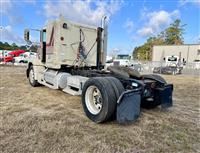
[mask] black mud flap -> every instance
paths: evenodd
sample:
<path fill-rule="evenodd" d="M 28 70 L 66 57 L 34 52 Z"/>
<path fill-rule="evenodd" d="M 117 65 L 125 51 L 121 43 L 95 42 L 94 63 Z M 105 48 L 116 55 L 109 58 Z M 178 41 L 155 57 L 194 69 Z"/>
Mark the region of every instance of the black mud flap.
<path fill-rule="evenodd" d="M 172 107 L 173 103 L 172 97 L 173 89 L 173 85 L 171 84 L 167 84 L 169 85 L 165 85 L 165 87 L 156 89 L 155 92 L 155 98 L 154 96 L 155 101 L 160 102 L 162 108 L 165 108 Z"/>
<path fill-rule="evenodd" d="M 140 112 L 141 94 L 141 90 L 139 89 L 135 89 L 137 90 L 132 90 L 123 92 L 121 96 L 119 98 L 117 102 L 117 122 L 121 124 L 125 124 L 136 121 L 139 116 Z"/>

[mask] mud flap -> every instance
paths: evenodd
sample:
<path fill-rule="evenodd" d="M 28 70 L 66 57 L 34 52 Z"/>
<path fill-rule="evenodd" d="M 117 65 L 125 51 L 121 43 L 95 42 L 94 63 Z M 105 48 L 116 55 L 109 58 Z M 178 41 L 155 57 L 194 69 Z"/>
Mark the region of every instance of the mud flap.
<path fill-rule="evenodd" d="M 164 88 L 159 88 L 155 90 L 155 101 L 160 102 L 162 108 L 165 108 L 172 107 L 173 103 L 172 96 L 173 89 L 173 85 L 172 84 L 168 84 L 167 86 L 166 84 Z"/>
<path fill-rule="evenodd" d="M 124 124 L 136 121 L 139 116 L 140 112 L 141 94 L 141 90 L 139 89 L 135 89 L 137 90 L 132 90 L 123 92 L 121 96 L 119 98 L 117 102 L 117 122 L 121 124 Z"/>

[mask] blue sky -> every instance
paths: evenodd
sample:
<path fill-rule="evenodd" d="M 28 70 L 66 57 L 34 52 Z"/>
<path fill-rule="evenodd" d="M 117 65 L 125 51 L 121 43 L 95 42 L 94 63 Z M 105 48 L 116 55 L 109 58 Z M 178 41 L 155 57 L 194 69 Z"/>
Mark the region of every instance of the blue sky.
<path fill-rule="evenodd" d="M 183 24 L 187 24 L 184 36 L 185 43 L 195 43 L 199 42 L 200 36 L 200 0 L 138 0 L 96 1 L 88 0 L 80 1 L 64 0 L 58 1 L 54 0 L 50 1 L 34 0 L 0 0 L 1 28 L 0 26 L 1 37 L 1 41 L 6 41 L 10 43 L 14 42 L 18 44 L 26 44 L 23 40 L 23 32 L 25 28 L 41 28 L 47 21 L 55 19 L 61 14 L 67 18 L 81 23 L 94 25 L 96 26 L 100 25 L 100 20 L 103 15 L 107 15 L 109 19 L 108 53 L 112 53 L 113 51 L 121 53 L 128 53 L 132 52 L 133 48 L 143 44 L 149 36 L 157 35 L 160 31 L 164 30 L 171 23 L 176 19 L 181 19 Z"/>

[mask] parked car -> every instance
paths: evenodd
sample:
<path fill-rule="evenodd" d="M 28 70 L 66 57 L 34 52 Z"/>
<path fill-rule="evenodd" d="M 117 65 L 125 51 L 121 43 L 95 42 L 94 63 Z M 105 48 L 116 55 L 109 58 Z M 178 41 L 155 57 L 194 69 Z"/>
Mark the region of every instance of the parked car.
<path fill-rule="evenodd" d="M 10 55 L 2 58 L 2 61 L 7 63 L 10 62 L 15 62 L 13 61 L 13 57 L 14 56 Z"/>
<path fill-rule="evenodd" d="M 13 62 L 14 63 L 15 62 L 14 59 L 15 61 L 14 57 L 18 57 L 21 53 L 22 54 L 26 52 L 23 50 L 16 50 L 9 52 L 9 53 L 1 59 L 3 60 L 1 61 L 8 63 L 9 62 Z"/>
<path fill-rule="evenodd" d="M 16 50 L 9 52 L 9 55 L 13 55 L 11 56 L 16 57 L 23 53 L 25 53 L 25 51 L 23 50 Z"/>
<path fill-rule="evenodd" d="M 153 72 L 153 73 L 166 74 L 174 74 L 172 75 L 178 74 L 182 74 L 183 67 L 173 66 L 165 66 L 163 67 L 154 67 Z"/>
<path fill-rule="evenodd" d="M 35 58 L 36 58 L 36 53 L 32 52 L 26 52 L 21 54 L 17 57 L 14 57 L 16 63 L 28 63 L 29 60 Z"/>

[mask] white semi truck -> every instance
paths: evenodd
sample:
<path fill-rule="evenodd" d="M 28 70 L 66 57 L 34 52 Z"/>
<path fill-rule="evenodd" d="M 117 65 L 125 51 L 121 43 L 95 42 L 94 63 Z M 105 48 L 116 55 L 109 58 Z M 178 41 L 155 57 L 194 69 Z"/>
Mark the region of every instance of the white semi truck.
<path fill-rule="evenodd" d="M 84 112 L 88 118 L 97 123 L 103 122 L 115 117 L 119 123 L 125 123 L 135 121 L 138 117 L 140 113 L 140 106 L 151 108 L 160 105 L 165 108 L 172 106 L 172 97 L 173 85 L 169 84 L 161 77 L 157 75 L 140 75 L 138 72 L 126 67 L 114 66 L 109 67 L 108 70 L 104 70 L 107 50 L 107 30 L 106 17 L 102 18 L 102 27 L 93 27 L 72 22 L 61 17 L 61 18 L 49 23 L 43 28 L 38 30 L 40 33 L 40 44 L 37 53 L 37 58 L 33 59 L 33 61 L 29 61 L 27 69 L 27 76 L 32 87 L 40 86 L 41 84 L 53 89 L 58 89 L 69 94 L 82 96 L 82 103 Z M 25 40 L 30 44 L 29 36 L 31 30 L 26 29 L 24 35 Z"/>
<path fill-rule="evenodd" d="M 114 60 L 113 61 L 114 66 L 115 65 L 126 66 L 127 67 L 131 65 L 130 62 L 131 56 L 130 56 L 126 54 L 119 54 L 119 56 L 118 54 Z"/>

